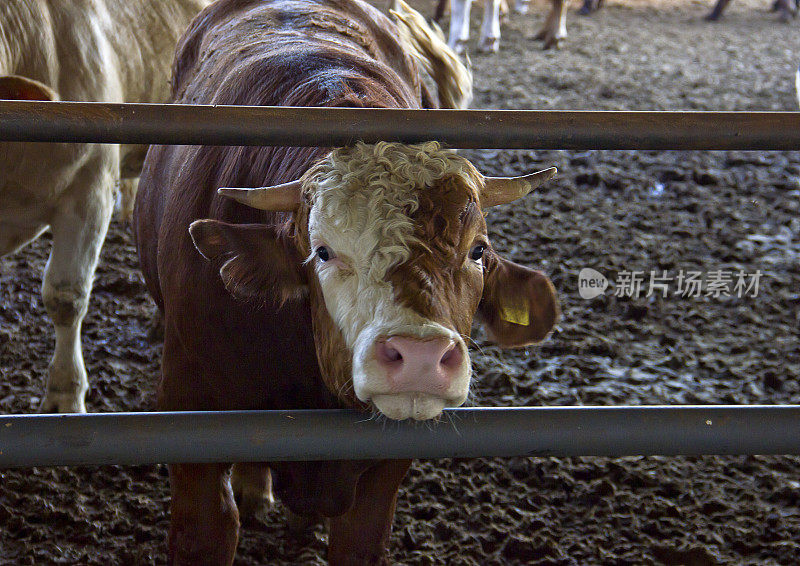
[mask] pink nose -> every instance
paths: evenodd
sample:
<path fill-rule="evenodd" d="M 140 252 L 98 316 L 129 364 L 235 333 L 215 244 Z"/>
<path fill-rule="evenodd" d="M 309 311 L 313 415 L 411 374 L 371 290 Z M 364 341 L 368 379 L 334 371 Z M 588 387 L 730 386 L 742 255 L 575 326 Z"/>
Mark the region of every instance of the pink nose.
<path fill-rule="evenodd" d="M 376 342 L 376 357 L 379 365 L 386 370 L 389 382 L 394 392 L 405 392 L 424 393 L 441 396 L 446 393 L 461 368 L 464 357 L 459 347 L 450 339 L 441 337 L 423 340 L 406 336 L 392 336 L 384 341 Z"/>

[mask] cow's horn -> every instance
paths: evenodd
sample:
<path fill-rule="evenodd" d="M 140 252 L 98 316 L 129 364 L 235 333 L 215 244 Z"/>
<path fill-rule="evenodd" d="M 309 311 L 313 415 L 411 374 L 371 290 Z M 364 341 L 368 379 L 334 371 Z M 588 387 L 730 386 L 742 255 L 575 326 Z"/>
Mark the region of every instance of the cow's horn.
<path fill-rule="evenodd" d="M 557 172 L 556 167 L 553 167 L 528 175 L 516 177 L 484 177 L 485 181 L 484 188 L 481 195 L 481 207 L 485 208 L 506 203 L 511 202 L 524 196 L 534 189 L 540 186 L 545 182 L 553 177 Z"/>
<path fill-rule="evenodd" d="M 257 209 L 271 211 L 296 211 L 302 199 L 302 181 L 298 180 L 270 187 L 250 188 L 218 188 L 218 194 L 233 199 L 243 204 Z"/>

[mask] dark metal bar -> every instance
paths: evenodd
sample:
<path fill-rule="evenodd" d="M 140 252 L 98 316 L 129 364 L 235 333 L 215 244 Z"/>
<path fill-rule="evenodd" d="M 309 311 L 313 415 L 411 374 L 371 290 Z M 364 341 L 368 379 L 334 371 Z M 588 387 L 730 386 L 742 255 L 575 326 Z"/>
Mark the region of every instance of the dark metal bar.
<path fill-rule="evenodd" d="M 645 112 L 486 110 L 408 110 L 386 109 L 251 107 L 20 101 L 1 101 L 0 106 L 0 141 L 227 145 L 343 146 L 361 140 L 366 142 L 397 141 L 409 143 L 434 140 L 459 148 L 695 150 L 800 150 L 800 112 Z"/>
<path fill-rule="evenodd" d="M 0 416 L 0 467 L 161 463 L 166 462 L 211 462 L 454 457 L 677 455 L 728 454 L 800 454 L 800 405 L 782 406 L 656 406 L 634 407 L 543 407 L 456 409 L 447 411 L 438 424 L 369 420 L 363 414 L 347 411 L 259 411 Z"/>

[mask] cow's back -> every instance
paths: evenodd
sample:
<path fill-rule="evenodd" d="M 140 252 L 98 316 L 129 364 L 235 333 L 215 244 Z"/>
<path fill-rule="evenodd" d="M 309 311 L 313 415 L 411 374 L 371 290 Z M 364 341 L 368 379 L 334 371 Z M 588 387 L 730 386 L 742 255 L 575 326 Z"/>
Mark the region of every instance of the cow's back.
<path fill-rule="evenodd" d="M 126 102 L 145 102 L 165 100 L 169 93 L 168 82 L 172 57 L 176 42 L 191 20 L 211 0 L 144 0 L 133 2 L 126 0 L 70 0 L 20 0 L 0 4 L 0 75 L 19 75 L 42 82 L 56 91 L 63 100 Z"/>
<path fill-rule="evenodd" d="M 222 0 L 209 7 L 193 24 L 179 45 L 173 75 L 173 101 L 187 103 L 239 104 L 302 106 L 419 106 L 420 87 L 417 67 L 399 42 L 396 25 L 372 6 L 358 0 Z M 380 83 L 381 89 L 362 84 L 367 78 Z"/>

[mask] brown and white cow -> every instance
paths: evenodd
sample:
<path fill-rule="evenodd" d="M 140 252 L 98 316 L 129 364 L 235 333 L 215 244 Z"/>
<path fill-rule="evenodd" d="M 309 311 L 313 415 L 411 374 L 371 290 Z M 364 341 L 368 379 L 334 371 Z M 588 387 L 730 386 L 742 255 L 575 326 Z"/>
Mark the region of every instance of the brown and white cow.
<path fill-rule="evenodd" d="M 434 18 L 437 22 L 444 14 L 446 5 L 449 1 L 451 12 L 448 45 L 458 53 L 463 52 L 469 39 L 470 13 L 473 0 L 438 0 Z M 481 52 L 498 52 L 501 33 L 500 28 L 501 12 L 504 7 L 504 0 L 483 0 L 483 10 L 480 37 L 477 49 Z M 566 23 L 567 0 L 551 0 L 551 8 L 539 32 L 534 36 L 536 40 L 541 40 L 545 49 L 556 47 L 567 36 Z M 527 0 L 517 0 L 511 3 L 517 13 L 526 13 L 528 9 Z M 506 3 L 505 10 L 509 8 Z"/>
<path fill-rule="evenodd" d="M 557 298 L 545 275 L 501 258 L 489 244 L 483 210 L 519 198 L 553 175 L 554 169 L 515 179 L 484 177 L 462 156 L 431 142 L 417 145 L 385 143 L 338 148 L 152 146 L 145 162 L 133 221 L 145 281 L 165 317 L 165 338 L 158 410 L 354 408 L 398 419 L 436 420 L 444 408 L 461 405 L 468 397 L 471 369 L 467 346 L 472 320 L 476 312 L 497 344 L 513 347 L 539 342 L 548 334 L 558 315 Z M 461 106 L 472 89 L 469 74 L 457 58 L 412 9 L 402 5 L 392 21 L 361 0 L 222 0 L 201 13 L 181 42 L 176 57 L 172 100 L 178 103 L 413 108 L 437 106 L 421 79 L 421 69 L 429 69 L 446 106 Z M 235 465 L 233 479 L 240 503 L 248 506 L 271 486 L 291 512 L 295 524 L 329 517 L 329 561 L 334 564 L 384 564 L 398 487 L 411 463 L 405 460 L 357 462 L 281 462 Z M 172 564 L 230 564 L 236 549 L 239 513 L 229 475 L 230 464 L 177 464 L 169 467 L 172 493 L 169 559 Z"/>
<path fill-rule="evenodd" d="M 86 312 L 95 269 L 113 209 L 115 189 L 123 175 L 137 177 L 145 149 L 141 147 L 98 144 L 0 143 L 0 257 L 17 251 L 50 228 L 54 239 L 42 286 L 43 303 L 55 326 L 55 351 L 48 369 L 47 391 L 41 404 L 42 411 L 85 412 L 84 398 L 88 385 L 80 341 L 81 324 Z M 197 13 L 207 4 L 209 0 L 81 0 L 61 1 L 17 0 L 0 4 L 0 99 L 124 102 L 164 101 L 167 97 L 170 64 L 177 40 Z"/>

